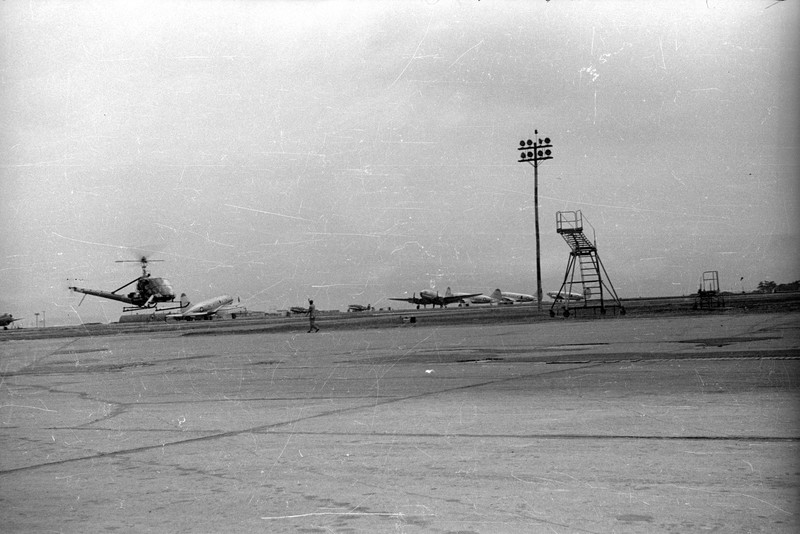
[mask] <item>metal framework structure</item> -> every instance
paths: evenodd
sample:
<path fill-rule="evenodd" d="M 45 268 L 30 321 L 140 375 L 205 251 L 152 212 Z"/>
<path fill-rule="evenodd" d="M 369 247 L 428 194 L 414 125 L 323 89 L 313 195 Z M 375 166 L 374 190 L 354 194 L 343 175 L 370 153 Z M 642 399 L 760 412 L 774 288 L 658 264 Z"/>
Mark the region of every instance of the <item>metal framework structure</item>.
<path fill-rule="evenodd" d="M 694 302 L 693 309 L 710 309 L 724 306 L 724 299 L 719 289 L 719 278 L 718 271 L 705 271 L 701 277 L 700 286 Z"/>
<path fill-rule="evenodd" d="M 569 317 L 571 304 L 573 308 L 579 308 L 595 310 L 599 309 L 601 315 L 605 315 L 609 307 L 615 311 L 618 307 L 620 315 L 625 315 L 625 310 L 612 284 L 599 256 L 595 242 L 584 234 L 582 211 L 560 211 L 556 213 L 557 231 L 571 248 L 570 255 L 561 287 L 550 308 L 550 317 L 556 317 L 556 306 L 562 303 L 563 317 Z M 573 291 L 576 286 L 580 286 L 580 293 Z"/>

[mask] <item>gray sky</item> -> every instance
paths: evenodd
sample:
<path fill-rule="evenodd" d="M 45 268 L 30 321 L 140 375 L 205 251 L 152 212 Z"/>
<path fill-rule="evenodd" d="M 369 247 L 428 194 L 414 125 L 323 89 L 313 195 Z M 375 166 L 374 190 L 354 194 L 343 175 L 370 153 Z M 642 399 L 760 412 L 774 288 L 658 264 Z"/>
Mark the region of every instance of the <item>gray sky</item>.
<path fill-rule="evenodd" d="M 130 247 L 157 251 L 151 274 L 165 277 L 195 301 L 225 293 L 239 296 L 249 309 L 275 310 L 315 299 L 320 309 L 345 309 L 349 303 L 392 305 L 385 298 L 408 296 L 423 289 L 490 292 L 494 289 L 536 293 L 533 168 L 517 162 L 517 144 L 536 130 L 553 140 L 555 159 L 541 164 L 539 179 L 543 290 L 559 289 L 570 249 L 555 231 L 555 211 L 580 209 L 595 229 L 600 255 L 620 297 L 690 294 L 704 270 L 719 270 L 723 290 L 753 290 L 760 280 L 790 282 L 800 278 L 798 212 L 798 2 L 709 0 L 657 2 L 542 0 L 232 2 L 27 2 L 0 2 L 2 44 L 0 160 L 0 310 L 33 319 L 34 311 L 46 311 L 49 324 L 118 320 L 121 304 L 69 293 L 69 284 L 111 290 L 138 275 L 138 266 L 113 263 L 137 257 Z"/>

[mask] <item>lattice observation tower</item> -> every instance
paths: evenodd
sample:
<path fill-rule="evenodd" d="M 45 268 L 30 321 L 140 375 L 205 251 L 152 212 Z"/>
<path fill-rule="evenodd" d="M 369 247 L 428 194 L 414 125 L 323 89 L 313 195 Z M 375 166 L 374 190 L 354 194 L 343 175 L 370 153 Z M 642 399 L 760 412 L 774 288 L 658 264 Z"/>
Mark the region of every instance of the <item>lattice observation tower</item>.
<path fill-rule="evenodd" d="M 570 317 L 570 308 L 598 310 L 604 316 L 610 307 L 614 312 L 618 308 L 621 315 L 625 315 L 625 310 L 614 288 L 602 263 L 594 240 L 589 238 L 584 232 L 584 222 L 582 211 L 577 211 L 560 211 L 556 213 L 557 231 L 570 247 L 571 250 L 562 284 L 557 294 L 553 296 L 554 300 L 550 310 L 550 316 L 555 317 L 557 313 L 557 306 L 561 305 L 564 317 Z"/>

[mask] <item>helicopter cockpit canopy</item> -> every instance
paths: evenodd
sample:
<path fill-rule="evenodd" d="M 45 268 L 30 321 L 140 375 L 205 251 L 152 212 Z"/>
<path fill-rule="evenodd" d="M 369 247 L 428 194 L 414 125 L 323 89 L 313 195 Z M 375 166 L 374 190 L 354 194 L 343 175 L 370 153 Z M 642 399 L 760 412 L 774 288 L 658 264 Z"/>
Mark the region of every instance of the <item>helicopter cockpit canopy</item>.
<path fill-rule="evenodd" d="M 153 278 L 149 276 L 141 277 L 137 283 L 137 289 L 140 295 L 155 302 L 163 302 L 173 300 L 175 296 L 173 288 L 169 281 L 164 278 Z"/>

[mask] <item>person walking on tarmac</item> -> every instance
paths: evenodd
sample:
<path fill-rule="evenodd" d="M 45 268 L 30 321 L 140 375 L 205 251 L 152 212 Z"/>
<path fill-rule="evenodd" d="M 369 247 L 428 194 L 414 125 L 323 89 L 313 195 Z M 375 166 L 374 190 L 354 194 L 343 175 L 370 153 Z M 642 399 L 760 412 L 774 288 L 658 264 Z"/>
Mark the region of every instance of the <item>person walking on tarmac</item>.
<path fill-rule="evenodd" d="M 316 314 L 316 309 L 313 300 L 309 300 L 309 307 L 307 313 L 309 317 L 309 324 L 310 326 L 308 332 L 309 334 L 313 331 L 318 333 L 319 329 L 315 324 Z"/>

